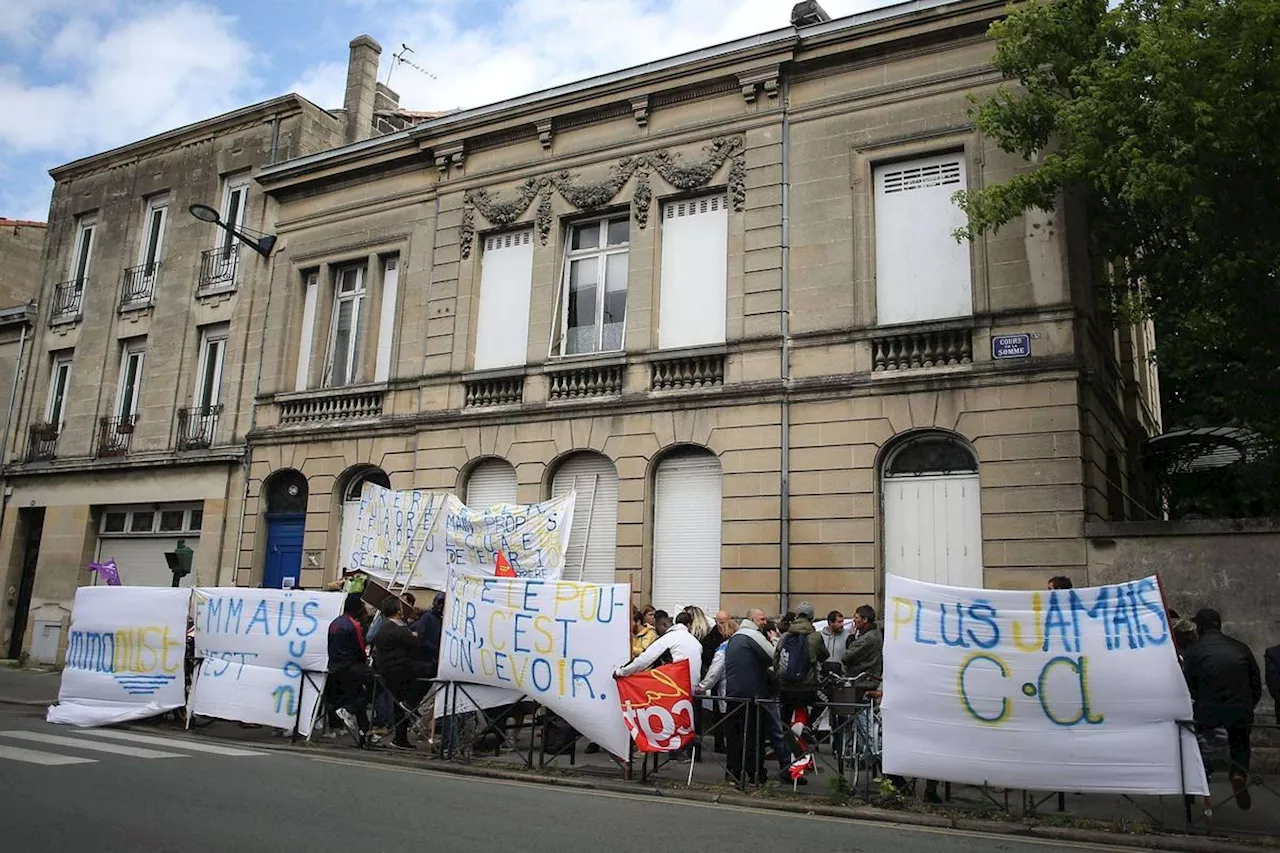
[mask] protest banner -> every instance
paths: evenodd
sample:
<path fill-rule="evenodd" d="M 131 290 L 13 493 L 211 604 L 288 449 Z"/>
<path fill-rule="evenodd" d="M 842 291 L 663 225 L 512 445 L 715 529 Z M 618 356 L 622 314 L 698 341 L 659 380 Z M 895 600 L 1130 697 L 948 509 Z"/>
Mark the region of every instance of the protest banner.
<path fill-rule="evenodd" d="M 473 575 L 497 575 L 500 555 L 513 576 L 555 581 L 563 572 L 576 494 L 572 493 L 533 505 L 501 504 L 486 508 L 469 508 L 454 495 L 415 491 L 394 491 L 368 483 L 364 484 L 356 523 L 344 536 L 342 563 L 346 568 L 359 569 L 384 582 L 417 588 L 444 589 L 451 568 Z"/>
<path fill-rule="evenodd" d="M 321 696 L 328 659 L 327 626 L 342 611 L 343 593 L 234 588 L 196 588 L 195 593 L 195 655 L 202 661 L 193 684 L 191 707 L 193 713 L 292 730 L 297 720 L 299 734 L 309 735 L 315 708 Z"/>
<path fill-rule="evenodd" d="M 68 644 L 59 692 L 59 704 L 50 707 L 47 714 L 48 722 L 81 726 L 102 726 L 150 717 L 185 705 L 184 653 L 190 590 L 146 587 L 98 586 L 78 588 L 74 601 Z"/>
<path fill-rule="evenodd" d="M 695 735 L 695 714 L 690 681 L 691 675 L 689 667 L 683 661 L 616 679 L 625 724 L 638 750 L 642 752 L 674 752 L 693 742 Z"/>
<path fill-rule="evenodd" d="M 629 659 L 630 584 L 605 585 L 520 578 L 475 577 L 455 572 L 449 578 L 439 671 L 441 679 L 507 688 L 524 694 L 558 714 L 583 735 L 615 755 L 626 756 L 629 739 L 611 672 Z"/>
<path fill-rule="evenodd" d="M 886 773 L 948 781 L 1037 790 L 1147 794 L 1208 793 L 1195 737 L 1176 724 L 1192 717 L 1191 701 L 1179 666 L 1156 578 L 1097 588 L 1043 591 L 1010 591 L 947 587 L 891 576 L 887 577 L 884 634 L 883 766 Z"/>

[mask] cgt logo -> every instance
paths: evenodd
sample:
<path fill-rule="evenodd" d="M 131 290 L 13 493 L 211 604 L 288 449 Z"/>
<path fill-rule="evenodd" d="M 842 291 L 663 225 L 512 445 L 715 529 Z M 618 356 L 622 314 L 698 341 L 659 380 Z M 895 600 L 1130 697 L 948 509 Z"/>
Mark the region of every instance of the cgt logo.
<path fill-rule="evenodd" d="M 691 742 L 695 733 L 694 708 L 690 688 L 686 686 L 689 679 L 689 668 L 683 661 L 649 671 L 617 679 L 625 726 L 641 752 L 667 752 L 676 751 Z"/>

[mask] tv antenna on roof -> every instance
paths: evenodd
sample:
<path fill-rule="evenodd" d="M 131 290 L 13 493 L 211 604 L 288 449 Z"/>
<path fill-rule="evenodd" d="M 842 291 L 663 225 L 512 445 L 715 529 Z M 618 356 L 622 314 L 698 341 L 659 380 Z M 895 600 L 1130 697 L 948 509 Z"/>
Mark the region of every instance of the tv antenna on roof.
<path fill-rule="evenodd" d="M 408 59 L 406 55 L 415 51 L 406 44 L 402 43 L 401 49 L 392 55 L 393 62 L 388 72 L 388 76 L 386 84 L 389 86 L 390 80 L 393 72 L 398 65 L 406 65 L 423 74 L 434 81 L 438 79 L 432 72 Z"/>

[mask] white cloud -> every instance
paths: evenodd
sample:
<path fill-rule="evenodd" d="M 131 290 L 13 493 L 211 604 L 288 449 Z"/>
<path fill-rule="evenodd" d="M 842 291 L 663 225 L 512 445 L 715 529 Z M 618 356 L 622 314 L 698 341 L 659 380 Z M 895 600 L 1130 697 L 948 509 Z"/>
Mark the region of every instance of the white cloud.
<path fill-rule="evenodd" d="M 514 0 L 491 12 L 481 6 L 452 0 L 389 0 L 381 5 L 366 0 L 360 4 L 363 20 L 379 24 L 371 33 L 384 47 L 380 79 L 386 81 L 392 54 L 405 42 L 414 50 L 411 59 L 431 72 L 435 80 L 405 65 L 394 68 L 391 84 L 407 109 L 472 107 L 789 25 L 791 3 L 774 0 Z M 341 105 L 346 68 L 330 62 L 314 66 L 303 73 L 293 87 L 321 105 Z M 822 4 L 834 17 L 888 4 L 880 0 L 827 0 Z"/>
<path fill-rule="evenodd" d="M 151 7 L 133 19 L 79 17 L 62 23 L 51 36 L 49 55 L 63 59 L 49 82 L 36 83 L 17 66 L 0 66 L 0 102 L 6 106 L 5 122 L 0 123 L 0 143 L 17 152 L 39 151 L 57 155 L 75 156 L 125 143 L 249 103 L 259 87 L 253 76 L 256 63 L 250 46 L 233 33 L 234 19 L 194 2 L 162 7 Z M 3 26 L 25 24 L 29 32 L 47 27 L 44 17 L 22 19 L 11 15 Z M 23 32 L 9 36 L 20 43 Z"/>

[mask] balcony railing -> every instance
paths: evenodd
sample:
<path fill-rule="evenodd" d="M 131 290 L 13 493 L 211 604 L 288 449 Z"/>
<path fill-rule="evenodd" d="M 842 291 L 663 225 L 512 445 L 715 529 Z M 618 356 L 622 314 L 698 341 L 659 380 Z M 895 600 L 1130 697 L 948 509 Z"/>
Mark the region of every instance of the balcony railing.
<path fill-rule="evenodd" d="M 87 283 L 87 278 L 71 279 L 55 286 L 50 309 L 50 320 L 54 321 L 74 318 L 80 314 L 82 308 L 84 290 Z"/>
<path fill-rule="evenodd" d="M 651 363 L 651 390 L 696 389 L 724 385 L 725 358 L 724 354 L 707 354 L 705 355 L 692 355 L 665 359 Z"/>
<path fill-rule="evenodd" d="M 27 461 L 52 460 L 55 454 L 56 443 L 60 432 L 58 424 L 48 423 L 36 423 L 29 426 L 29 439 L 27 455 Z"/>
<path fill-rule="evenodd" d="M 136 416 L 129 415 L 118 417 L 100 417 L 97 445 L 97 456 L 103 458 L 123 456 L 129 452 L 132 436 L 136 423 Z"/>
<path fill-rule="evenodd" d="M 239 246 L 220 247 L 202 251 L 199 279 L 197 286 L 197 292 L 231 289 L 234 285 L 238 264 Z"/>
<path fill-rule="evenodd" d="M 180 451 L 206 449 L 212 446 L 215 432 L 223 407 L 219 405 L 184 408 L 179 409 L 177 415 L 177 430 L 176 449 Z"/>
<path fill-rule="evenodd" d="M 515 404 L 522 403 L 523 396 L 524 378 L 518 377 L 499 377 L 475 379 L 464 383 L 465 397 L 464 408 L 476 408 Z"/>
<path fill-rule="evenodd" d="M 329 395 L 320 395 L 282 402 L 280 406 L 280 425 L 287 426 L 335 421 L 378 418 L 382 414 L 384 391 L 376 391 Z"/>
<path fill-rule="evenodd" d="M 964 328 L 900 334 L 873 339 L 873 372 L 926 368 L 967 364 L 972 363 L 972 329 Z"/>
<path fill-rule="evenodd" d="M 146 264 L 128 268 L 124 272 L 120 304 L 120 308 L 141 307 L 151 303 L 154 292 L 155 284 L 159 274 L 161 263 L 157 261 L 150 264 Z"/>
<path fill-rule="evenodd" d="M 608 365 L 606 366 L 586 366 L 549 373 L 549 400 L 578 399 L 596 397 L 621 395 L 624 381 L 624 365 Z"/>

